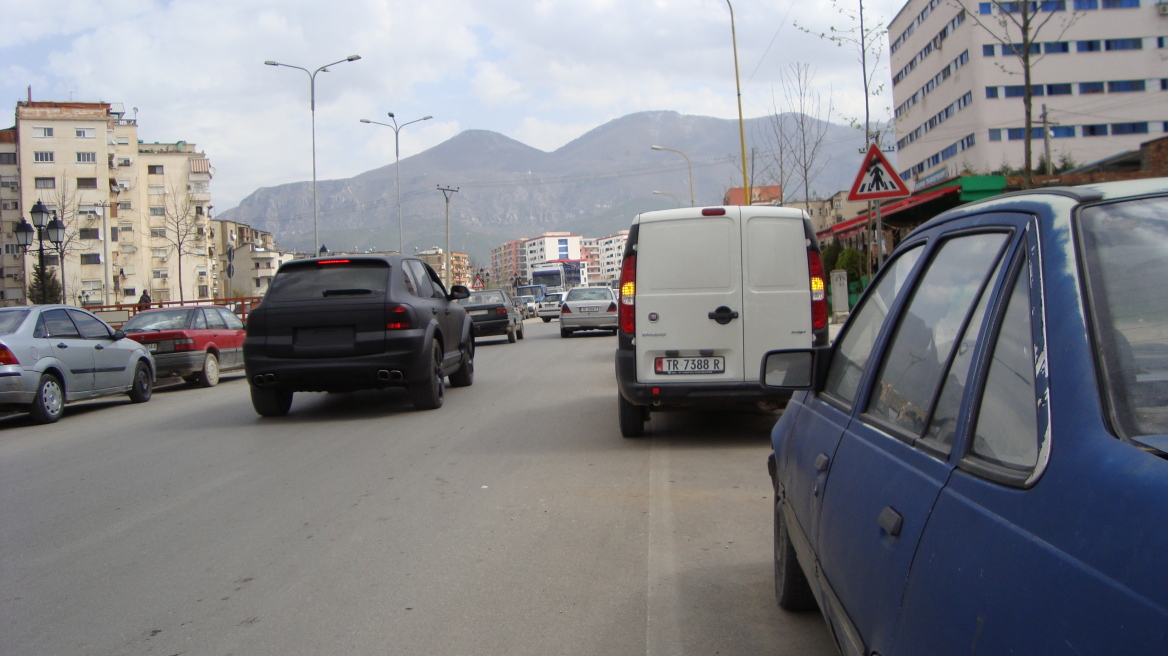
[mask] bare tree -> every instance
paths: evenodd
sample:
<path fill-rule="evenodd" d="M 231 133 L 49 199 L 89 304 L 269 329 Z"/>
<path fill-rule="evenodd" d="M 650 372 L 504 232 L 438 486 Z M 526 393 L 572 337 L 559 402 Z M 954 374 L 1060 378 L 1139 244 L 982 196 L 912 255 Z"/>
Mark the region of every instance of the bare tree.
<path fill-rule="evenodd" d="M 201 204 L 194 201 L 186 190 L 171 185 L 167 187 L 164 198 L 163 211 L 164 232 L 162 237 L 175 252 L 178 274 L 180 301 L 185 301 L 185 290 L 183 284 L 183 257 L 187 255 L 204 255 L 206 251 L 205 243 L 206 231 L 206 219 Z"/>
<path fill-rule="evenodd" d="M 802 188 L 806 209 L 810 212 L 810 187 L 815 178 L 822 172 L 829 160 L 822 158 L 822 145 L 827 132 L 832 111 L 832 104 L 830 95 L 825 107 L 819 93 L 813 88 L 810 64 L 796 62 L 791 64 L 781 75 L 785 95 L 794 125 L 789 135 L 790 160 L 794 170 L 794 176 Z"/>
<path fill-rule="evenodd" d="M 1058 15 L 1062 19 L 1054 23 L 1061 26 L 1061 31 L 1053 41 L 1060 41 L 1062 36 L 1077 20 L 1080 12 L 1065 12 L 1065 0 L 1054 0 L 1055 4 L 1063 1 L 1064 11 L 1046 11 L 1043 17 L 1038 9 L 1047 5 L 1048 0 L 1041 2 L 992 0 L 989 4 L 991 11 L 985 19 L 968 0 L 950 0 L 951 4 L 960 9 L 1002 46 L 1003 54 L 1013 54 L 1021 65 L 1021 72 L 1012 71 L 1002 64 L 998 64 L 1001 70 L 1010 74 L 1021 74 L 1023 78 L 1024 130 L 1024 160 L 1022 170 L 1023 188 L 1032 188 L 1032 140 L 1033 118 L 1032 70 L 1046 55 L 1032 51 L 1041 45 L 1037 37 Z"/>
<path fill-rule="evenodd" d="M 765 154 L 759 152 L 753 145 L 748 151 L 748 165 L 749 169 L 748 176 L 752 198 L 756 196 L 756 193 L 762 182 L 772 180 L 773 174 Z M 737 173 L 737 179 L 742 179 L 742 160 L 739 153 L 731 153 L 726 157 Z M 738 182 L 732 177 L 726 188 L 733 189 Z M 744 196 L 744 203 L 749 201 Z"/>
<path fill-rule="evenodd" d="M 791 120 L 781 109 L 772 88 L 772 112 L 768 122 L 770 133 L 769 137 L 774 140 L 775 148 L 764 155 L 768 158 L 767 171 L 774 183 L 780 186 L 784 202 L 787 197 L 794 168 L 791 159 Z"/>
<path fill-rule="evenodd" d="M 67 257 L 71 254 L 78 253 L 83 250 L 79 240 L 82 228 L 92 228 L 97 214 L 83 211 L 78 189 L 70 183 L 68 177 L 63 170 L 56 177 L 61 183 L 50 190 L 44 190 L 43 200 L 52 211 L 54 216 L 63 223 L 65 229 L 62 242 L 54 247 L 59 257 L 60 281 L 61 288 L 60 295 L 62 304 L 68 302 L 67 270 L 65 266 Z M 81 284 L 78 272 L 73 271 L 74 283 Z"/>
<path fill-rule="evenodd" d="M 843 28 L 829 27 L 829 32 L 817 32 L 795 23 L 796 27 L 802 31 L 835 43 L 841 47 L 848 45 L 855 49 L 862 72 L 861 76 L 864 93 L 864 114 L 863 129 L 866 143 L 880 144 L 881 131 L 873 131 L 871 124 L 870 102 L 872 97 L 879 95 L 883 92 L 884 85 L 874 83 L 876 73 L 885 48 L 886 26 L 882 21 L 872 19 L 865 11 L 863 0 L 857 0 L 858 9 L 854 10 L 841 4 L 838 0 L 831 0 L 832 5 L 848 22 L 850 26 Z M 860 127 L 857 121 L 851 120 L 853 127 Z"/>

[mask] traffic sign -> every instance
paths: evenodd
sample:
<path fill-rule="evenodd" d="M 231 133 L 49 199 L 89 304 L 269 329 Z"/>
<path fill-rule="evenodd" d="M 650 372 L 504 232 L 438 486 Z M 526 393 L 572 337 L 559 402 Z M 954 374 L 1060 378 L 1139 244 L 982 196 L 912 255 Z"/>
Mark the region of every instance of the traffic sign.
<path fill-rule="evenodd" d="M 847 197 L 847 201 L 860 201 L 883 200 L 910 196 L 911 193 L 876 144 L 871 144 L 856 178 Z"/>
<path fill-rule="evenodd" d="M 472 288 L 476 290 L 480 290 L 484 289 L 484 282 L 481 276 L 476 274 L 473 280 L 472 284 Z"/>

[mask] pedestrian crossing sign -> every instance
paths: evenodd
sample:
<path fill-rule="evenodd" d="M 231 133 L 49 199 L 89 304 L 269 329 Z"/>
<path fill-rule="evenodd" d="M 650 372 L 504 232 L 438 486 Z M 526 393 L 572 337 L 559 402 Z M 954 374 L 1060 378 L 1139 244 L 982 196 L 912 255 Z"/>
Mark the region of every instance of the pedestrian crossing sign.
<path fill-rule="evenodd" d="M 883 200 L 910 196 L 912 194 L 875 143 L 871 144 L 862 165 L 847 197 L 847 201 Z"/>

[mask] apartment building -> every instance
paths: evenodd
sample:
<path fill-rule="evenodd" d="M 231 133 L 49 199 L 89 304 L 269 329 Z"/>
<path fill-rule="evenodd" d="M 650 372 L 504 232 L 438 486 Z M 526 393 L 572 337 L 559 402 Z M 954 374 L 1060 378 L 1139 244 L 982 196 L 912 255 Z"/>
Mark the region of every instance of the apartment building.
<path fill-rule="evenodd" d="M 589 272 L 593 272 L 598 271 L 600 264 L 600 253 L 597 239 L 581 237 L 580 242 L 580 258 L 587 264 Z M 595 282 L 595 279 L 588 282 Z"/>
<path fill-rule="evenodd" d="M 590 282 L 596 284 L 604 284 L 614 287 L 619 285 L 625 247 L 630 230 L 621 230 L 616 234 L 596 239 L 598 254 L 598 263 L 594 269 L 590 263 L 590 271 L 597 271 L 597 277 Z"/>
<path fill-rule="evenodd" d="M 22 249 L 16 244 L 14 226 L 19 223 L 22 214 L 19 181 L 19 169 L 17 157 L 16 128 L 0 130 L 0 227 L 0 236 L 3 240 L 3 253 L 0 257 L 0 306 L 7 306 L 24 304 L 25 287 Z"/>
<path fill-rule="evenodd" d="M 449 286 L 456 285 L 470 285 L 471 279 L 469 268 L 469 254 L 450 251 L 450 258 L 451 273 Z M 448 280 L 445 269 L 446 265 L 445 250 L 437 246 L 414 253 L 427 264 L 445 281 Z"/>
<path fill-rule="evenodd" d="M 519 239 L 506 242 L 491 250 L 491 260 L 490 264 L 493 279 L 499 282 L 500 286 L 506 286 L 513 291 L 516 279 L 522 284 L 530 279 L 527 263 L 526 239 Z"/>
<path fill-rule="evenodd" d="M 568 259 L 575 260 L 582 259 L 581 246 L 581 236 L 572 234 L 568 232 L 546 232 L 538 237 L 526 239 L 525 246 L 528 268 L 535 264 L 556 260 Z"/>
<path fill-rule="evenodd" d="M 265 295 L 276 272 L 280 265 L 295 258 L 295 254 L 282 252 L 277 246 L 273 237 L 269 232 L 258 230 L 246 224 L 228 220 L 211 219 L 212 245 L 210 249 L 211 259 L 209 277 L 214 287 L 214 297 L 219 298 L 234 298 Z"/>
<path fill-rule="evenodd" d="M 986 2 L 946 0 L 909 0 L 889 25 L 898 172 L 911 189 L 920 189 L 965 172 L 981 173 L 1023 166 L 1025 128 L 1021 33 L 1014 27 L 1008 33 L 998 21 L 1017 17 L 1024 5 L 1019 2 Z M 1138 148 L 1139 144 L 1168 132 L 1168 115 L 1162 110 L 1168 100 L 1168 36 L 1168 4 L 1163 0 L 1046 0 L 1028 5 L 1035 10 L 1034 24 L 1046 22 L 1030 40 L 1034 167 L 1044 151 L 1044 137 L 1049 137 L 1052 162 L 1068 158 L 1081 165 Z M 1045 134 L 1042 127 L 1043 104 L 1049 124 Z"/>
<path fill-rule="evenodd" d="M 0 150 L 9 154 L 0 159 L 0 181 L 4 181 L 4 206 L 17 205 L 3 211 L 4 275 L 4 303 L 23 303 L 39 245 L 36 239 L 26 256 L 15 245 L 14 228 L 39 200 L 66 225 L 62 259 L 56 251 L 47 255 L 45 262 L 63 284 L 67 303 L 87 306 L 135 302 L 143 290 L 149 290 L 154 302 L 211 299 L 213 287 L 205 274 L 210 264 L 208 252 L 211 167 L 206 155 L 188 142 L 145 144 L 139 141 L 137 119 L 128 117 L 120 103 L 48 102 L 18 101 L 13 139 L 0 139 Z"/>

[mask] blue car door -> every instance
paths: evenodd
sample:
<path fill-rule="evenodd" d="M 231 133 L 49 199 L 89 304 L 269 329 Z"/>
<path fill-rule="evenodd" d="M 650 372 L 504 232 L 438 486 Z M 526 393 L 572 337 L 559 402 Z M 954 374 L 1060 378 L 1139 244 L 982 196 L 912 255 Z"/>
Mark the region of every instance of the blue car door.
<path fill-rule="evenodd" d="M 828 466 L 819 523 L 818 553 L 823 575 L 861 642 L 861 653 L 888 653 L 894 636 L 901 598 L 917 545 L 935 501 L 952 469 L 946 448 L 926 435 L 929 417 L 965 325 L 970 321 L 1012 235 L 1000 229 L 942 238 L 930 244 L 927 262 L 904 301 L 897 304 L 872 352 L 868 370 L 856 395 L 856 405 L 864 410 L 849 423 Z"/>

